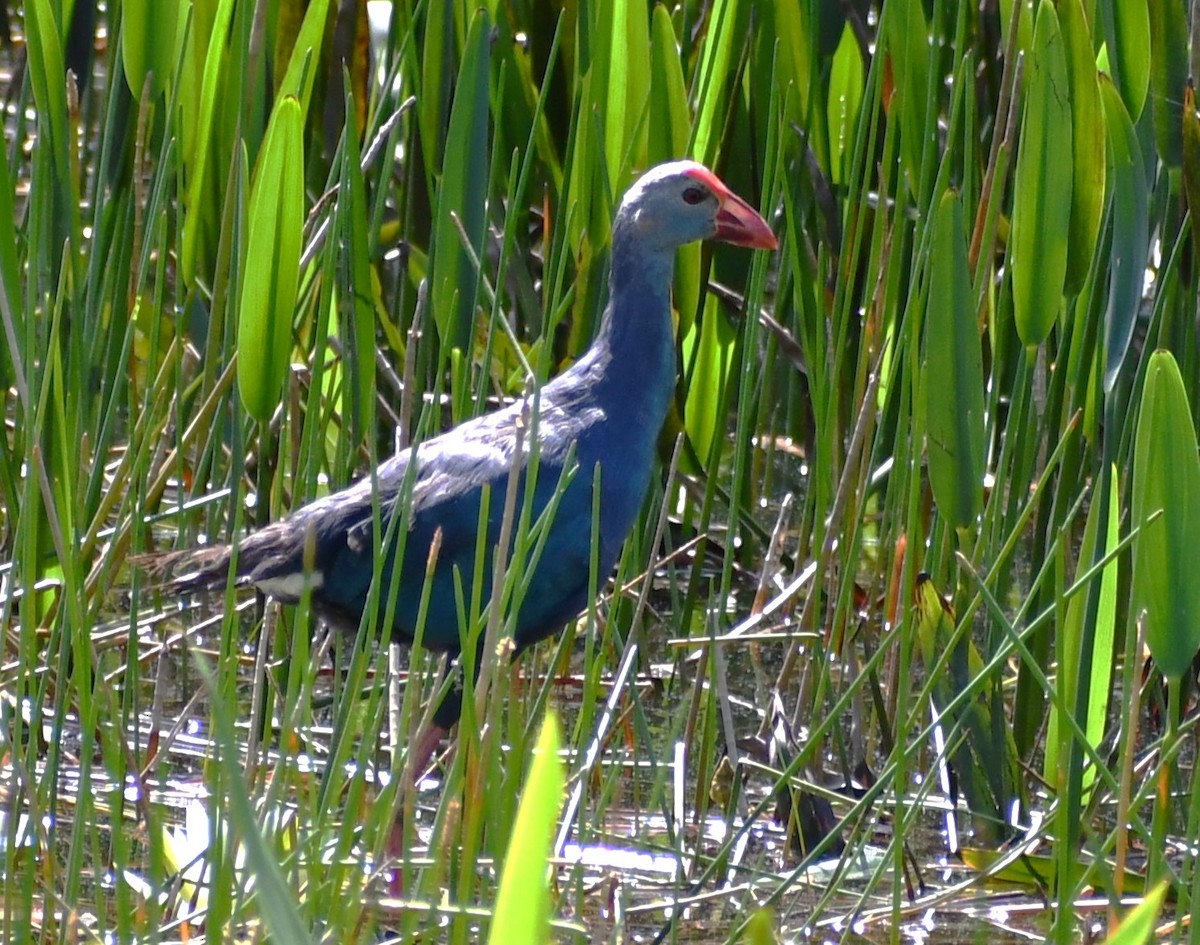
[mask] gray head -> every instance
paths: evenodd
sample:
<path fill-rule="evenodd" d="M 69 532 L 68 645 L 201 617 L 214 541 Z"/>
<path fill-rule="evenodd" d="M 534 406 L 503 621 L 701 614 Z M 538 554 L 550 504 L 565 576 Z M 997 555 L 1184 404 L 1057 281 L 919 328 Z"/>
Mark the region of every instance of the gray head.
<path fill-rule="evenodd" d="M 658 165 L 647 172 L 628 189 L 621 202 L 614 224 L 613 240 L 632 240 L 644 248 L 672 251 L 683 245 L 699 240 L 713 238 L 741 246 L 774 249 L 778 244 L 768 225 L 750 205 L 734 194 L 708 169 L 694 161 L 682 160 Z"/>

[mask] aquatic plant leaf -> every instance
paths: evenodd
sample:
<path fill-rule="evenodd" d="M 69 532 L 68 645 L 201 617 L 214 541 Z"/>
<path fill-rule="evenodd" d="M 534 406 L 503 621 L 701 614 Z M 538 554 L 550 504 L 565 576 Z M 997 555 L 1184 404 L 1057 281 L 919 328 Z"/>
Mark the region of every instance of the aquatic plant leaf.
<path fill-rule="evenodd" d="M 1149 86 L 1151 65 L 1151 45 L 1150 16 L 1146 0 L 1113 0 L 1099 6 L 1112 76 L 1132 119 L 1136 123 L 1144 106 Z"/>
<path fill-rule="evenodd" d="M 152 71 L 152 86 L 150 93 L 153 97 L 166 88 L 168 82 L 173 80 L 177 49 L 178 15 L 181 4 L 151 0 L 124 0 L 121 6 L 122 14 L 121 46 L 122 60 L 125 76 L 133 97 L 140 100 L 143 92 L 147 73 Z"/>
<path fill-rule="evenodd" d="M 984 410 L 982 356 L 968 261 L 963 211 L 958 195 L 948 190 L 941 201 L 935 218 L 925 325 L 925 393 L 926 440 L 930 483 L 941 515 L 956 529 L 974 523 L 982 505 L 984 450 Z"/>
<path fill-rule="evenodd" d="M 280 397 L 291 360 L 292 335 L 304 219 L 303 150 L 303 122 L 299 101 L 291 95 L 279 101 L 271 118 L 251 186 L 245 273 L 242 284 L 238 329 L 238 386 L 246 410 L 262 424 L 268 422 Z"/>
<path fill-rule="evenodd" d="M 1068 235 L 1072 204 L 1072 163 L 1064 157 L 1072 153 L 1072 118 L 1065 46 L 1053 4 L 1043 3 L 1039 6 L 1027 76 L 1027 89 L 1015 175 L 1010 256 L 1015 324 L 1022 343 L 1036 346 L 1047 337 L 1057 318 L 1065 283 Z"/>
<path fill-rule="evenodd" d="M 489 942 L 519 945 L 533 945 L 549 940 L 549 878 L 548 861 L 565 782 L 563 766 L 558 754 L 560 738 L 554 711 L 548 711 L 539 736 L 504 862 Z"/>
<path fill-rule="evenodd" d="M 1062 0 L 1058 8 L 1069 74 L 1072 129 L 1073 180 L 1067 256 L 1066 291 L 1073 294 L 1081 287 L 1091 265 L 1097 242 L 1104 207 L 1106 171 L 1105 127 L 1098 73 L 1092 48 L 1092 35 L 1081 0 Z"/>
<path fill-rule="evenodd" d="M 1133 125 L 1121 99 L 1113 85 L 1106 80 L 1101 84 L 1105 111 L 1112 192 L 1112 235 L 1110 251 L 1108 301 L 1104 319 L 1105 365 L 1103 383 L 1106 394 L 1113 389 L 1126 356 L 1138 316 L 1149 247 L 1149 196 L 1141 148 Z"/>
<path fill-rule="evenodd" d="M 1169 168 L 1179 168 L 1182 156 L 1182 104 L 1188 81 L 1188 23 L 1184 5 L 1170 0 L 1149 0 L 1146 6 L 1149 15 L 1151 108 L 1159 159 Z"/>
<path fill-rule="evenodd" d="M 1125 916 L 1118 927 L 1105 941 L 1105 945 L 1146 945 L 1159 940 L 1157 926 L 1164 902 L 1171 887 L 1170 882 L 1165 880 L 1158 883 L 1130 913 Z"/>
<path fill-rule="evenodd" d="M 451 108 L 437 206 L 431 258 L 432 272 L 430 301 L 439 336 L 448 353 L 452 347 L 469 353 L 472 335 L 478 287 L 478 274 L 462 241 L 459 225 L 478 260 L 482 251 L 486 219 L 485 210 L 490 161 L 487 137 L 489 111 L 490 23 L 486 10 L 478 10 L 472 19 Z"/>
<path fill-rule="evenodd" d="M 1163 676 L 1177 680 L 1186 672 L 1200 645 L 1200 583 L 1195 580 L 1193 556 L 1196 552 L 1196 536 L 1200 534 L 1200 458 L 1186 390 L 1175 357 L 1162 349 L 1150 356 L 1138 419 L 1134 460 L 1133 495 L 1133 524 L 1141 529 L 1135 541 L 1133 587 L 1135 613 L 1145 613 L 1147 645 Z"/>

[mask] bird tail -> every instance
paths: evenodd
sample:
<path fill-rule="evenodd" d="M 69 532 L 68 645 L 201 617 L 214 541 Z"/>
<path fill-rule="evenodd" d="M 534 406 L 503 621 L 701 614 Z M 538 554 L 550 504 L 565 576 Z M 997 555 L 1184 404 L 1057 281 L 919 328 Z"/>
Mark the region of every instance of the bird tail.
<path fill-rule="evenodd" d="M 224 588 L 228 580 L 232 548 L 228 545 L 215 545 L 205 547 L 166 552 L 151 553 L 130 557 L 130 564 L 144 571 L 149 577 L 181 593 Z"/>

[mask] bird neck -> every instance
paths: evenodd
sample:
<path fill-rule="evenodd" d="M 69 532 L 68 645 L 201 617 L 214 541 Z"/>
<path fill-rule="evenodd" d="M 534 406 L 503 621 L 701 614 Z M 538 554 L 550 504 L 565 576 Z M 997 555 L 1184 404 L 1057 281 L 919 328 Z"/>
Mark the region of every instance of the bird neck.
<path fill-rule="evenodd" d="M 674 385 L 676 365 L 670 297 L 675 252 L 659 250 L 646 251 L 644 247 L 634 247 L 629 240 L 614 238 L 609 285 L 609 301 L 596 342 L 611 353 L 610 376 L 620 375 L 636 382 L 636 388 L 651 394 L 660 394 L 665 404 Z"/>

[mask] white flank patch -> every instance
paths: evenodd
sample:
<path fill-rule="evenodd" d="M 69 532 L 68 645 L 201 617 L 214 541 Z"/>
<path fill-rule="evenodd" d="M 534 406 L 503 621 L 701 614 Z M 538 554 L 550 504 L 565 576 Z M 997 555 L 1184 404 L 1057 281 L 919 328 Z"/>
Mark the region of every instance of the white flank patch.
<path fill-rule="evenodd" d="M 316 570 L 308 572 L 294 572 L 256 581 L 256 586 L 269 595 L 282 600 L 299 600 L 306 586 L 315 591 L 321 589 L 324 583 L 324 576 L 322 572 Z"/>

